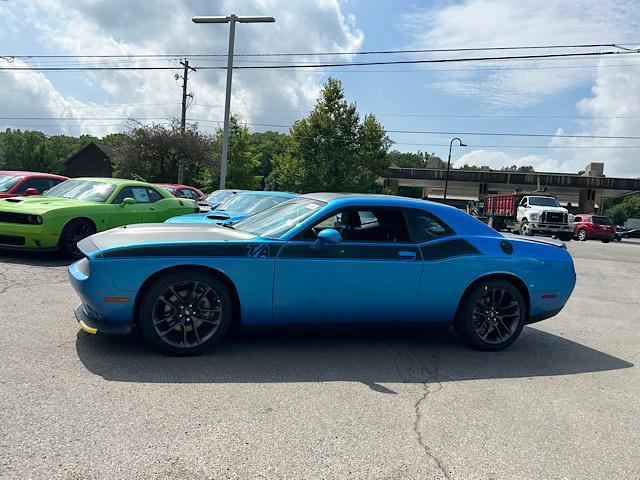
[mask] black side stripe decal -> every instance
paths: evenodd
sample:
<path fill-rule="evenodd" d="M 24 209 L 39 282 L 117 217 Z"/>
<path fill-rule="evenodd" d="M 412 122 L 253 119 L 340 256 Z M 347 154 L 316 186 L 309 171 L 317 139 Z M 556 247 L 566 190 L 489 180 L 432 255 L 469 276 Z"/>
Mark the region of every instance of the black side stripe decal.
<path fill-rule="evenodd" d="M 480 254 L 480 251 L 478 250 L 466 240 L 462 239 L 454 239 L 450 240 L 428 245 L 422 246 L 420 248 L 424 260 L 439 260 L 458 256 Z"/>
<path fill-rule="evenodd" d="M 153 257 L 237 257 L 260 258 L 274 258 L 280 245 L 270 245 L 263 243 L 239 243 L 217 244 L 196 244 L 184 243 L 186 244 L 164 245 L 157 245 L 137 246 L 107 251 L 103 253 L 103 257 L 108 258 Z"/>
<path fill-rule="evenodd" d="M 342 243 L 337 245 L 327 245 L 318 250 L 311 247 L 312 243 L 293 243 L 285 245 L 278 257 L 283 258 L 316 259 L 343 259 L 400 260 L 400 252 L 410 252 L 414 253 L 416 259 L 420 259 L 419 248 L 415 246 L 369 245 L 351 245 L 346 243 Z"/>

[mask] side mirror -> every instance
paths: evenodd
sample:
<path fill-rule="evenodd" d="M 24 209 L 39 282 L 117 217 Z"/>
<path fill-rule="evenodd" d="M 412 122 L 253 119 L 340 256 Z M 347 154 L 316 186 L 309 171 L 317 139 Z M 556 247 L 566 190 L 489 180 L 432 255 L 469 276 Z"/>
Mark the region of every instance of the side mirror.
<path fill-rule="evenodd" d="M 124 198 L 120 205 L 121 207 L 125 207 L 127 205 L 132 205 L 136 203 L 134 199 L 130 197 L 125 197 L 127 198 Z"/>
<path fill-rule="evenodd" d="M 317 238 L 313 245 L 314 250 L 319 250 L 328 245 L 335 245 L 339 243 L 342 239 L 340 234 L 337 230 L 330 228 L 326 228 L 317 233 Z"/>
<path fill-rule="evenodd" d="M 39 191 L 35 188 L 28 188 L 27 190 L 26 188 L 24 195 L 27 196 L 39 195 Z"/>

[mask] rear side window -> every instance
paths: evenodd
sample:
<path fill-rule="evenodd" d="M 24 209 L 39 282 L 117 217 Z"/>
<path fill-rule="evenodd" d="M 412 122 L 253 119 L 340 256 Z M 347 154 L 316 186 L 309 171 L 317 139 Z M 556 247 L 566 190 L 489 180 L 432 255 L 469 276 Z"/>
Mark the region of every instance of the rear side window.
<path fill-rule="evenodd" d="M 454 233 L 452 229 L 442 221 L 426 211 L 414 210 L 407 210 L 407 220 L 412 241 L 417 242 L 423 242 L 444 236 L 453 234 Z"/>
<path fill-rule="evenodd" d="M 592 218 L 593 223 L 603 225 L 610 225 L 612 224 L 611 220 L 607 217 L 603 216 L 595 216 L 595 214 Z"/>

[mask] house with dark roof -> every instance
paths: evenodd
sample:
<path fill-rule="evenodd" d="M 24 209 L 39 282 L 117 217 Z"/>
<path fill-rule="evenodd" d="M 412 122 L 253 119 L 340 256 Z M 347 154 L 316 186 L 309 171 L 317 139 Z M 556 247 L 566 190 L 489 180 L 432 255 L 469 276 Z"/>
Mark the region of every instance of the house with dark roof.
<path fill-rule="evenodd" d="M 111 145 L 95 142 L 91 142 L 67 159 L 64 163 L 64 175 L 71 177 L 112 177 L 113 173 L 112 162 L 112 158 L 115 152 L 115 147 Z"/>

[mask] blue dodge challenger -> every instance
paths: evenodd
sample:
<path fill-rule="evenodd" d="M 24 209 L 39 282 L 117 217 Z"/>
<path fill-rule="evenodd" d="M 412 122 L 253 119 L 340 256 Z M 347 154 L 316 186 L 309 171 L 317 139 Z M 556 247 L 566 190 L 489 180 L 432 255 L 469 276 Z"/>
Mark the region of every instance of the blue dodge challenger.
<path fill-rule="evenodd" d="M 298 196 L 230 226 L 199 224 L 151 224 L 127 226 L 92 235 L 77 244 L 85 257 L 69 267 L 70 280 L 83 302 L 74 311 L 82 329 L 90 333 L 126 334 L 136 326 L 151 345 L 171 354 L 195 354 L 222 340 L 233 323 L 253 326 L 290 324 L 405 323 L 452 323 L 460 337 L 471 346 L 483 350 L 501 350 L 516 340 L 524 325 L 554 316 L 564 307 L 575 285 L 573 260 L 562 242 L 534 238 L 506 237 L 462 211 L 442 204 L 393 196 L 321 193 Z"/>

